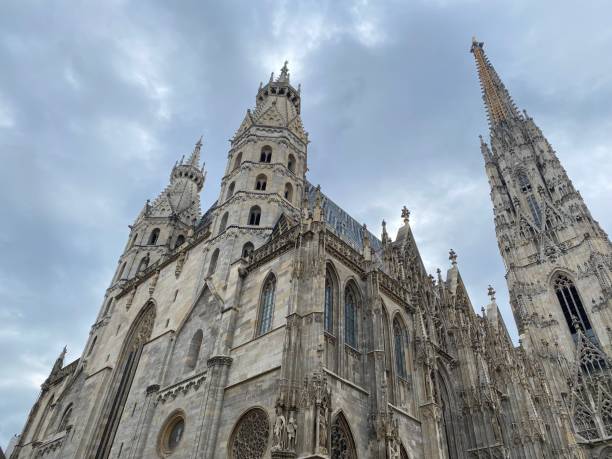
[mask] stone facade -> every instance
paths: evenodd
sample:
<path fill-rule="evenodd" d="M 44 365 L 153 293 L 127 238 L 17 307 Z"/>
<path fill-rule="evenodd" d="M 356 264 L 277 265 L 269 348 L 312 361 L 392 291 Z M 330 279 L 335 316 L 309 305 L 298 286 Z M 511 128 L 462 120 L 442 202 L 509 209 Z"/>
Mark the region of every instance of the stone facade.
<path fill-rule="evenodd" d="M 81 358 L 64 366 L 64 351 L 58 358 L 10 458 L 265 458 L 565 458 L 612 457 L 608 432 L 612 424 L 610 390 L 610 242 L 593 219 L 532 119 L 519 115 L 477 41 L 473 46 L 491 122 L 491 149 L 482 142 L 502 255 L 508 266 L 508 282 L 523 344 L 513 346 L 490 288 L 491 303 L 477 316 L 465 289 L 453 250 L 447 273 L 427 274 L 414 239 L 406 207 L 401 211 L 404 223 L 392 241 L 383 224 L 380 240 L 306 180 L 308 136 L 300 119 L 300 90 L 291 86 L 287 65 L 257 91 L 255 110 L 248 110 L 232 141 L 218 199 L 202 216 L 198 197 L 206 178 L 200 163 L 202 142 L 172 169 L 169 185 L 152 203 L 148 201 L 131 228 L 131 233 Z M 582 302 L 575 315 L 564 315 L 557 292 L 579 292 Z M 533 222 L 533 202 L 539 203 L 542 221 Z M 517 173 L 524 170 L 531 187 L 524 192 L 525 182 Z"/>

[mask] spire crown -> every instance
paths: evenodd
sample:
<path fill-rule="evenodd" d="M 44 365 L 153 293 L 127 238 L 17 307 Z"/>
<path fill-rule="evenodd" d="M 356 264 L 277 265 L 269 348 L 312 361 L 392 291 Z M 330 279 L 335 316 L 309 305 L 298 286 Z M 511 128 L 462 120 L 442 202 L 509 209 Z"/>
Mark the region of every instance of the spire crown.
<path fill-rule="evenodd" d="M 508 122 L 522 119 L 510 95 L 484 52 L 484 43 L 478 41 L 473 36 L 470 52 L 474 55 L 485 104 L 488 114 L 489 123 L 492 128 L 503 122 Z"/>
<path fill-rule="evenodd" d="M 286 97 L 295 108 L 298 114 L 300 113 L 301 100 L 300 97 L 301 88 L 295 89 L 290 83 L 290 75 L 288 65 L 288 61 L 285 61 L 279 75 L 275 80 L 273 71 L 271 74 L 268 83 L 259 87 L 256 100 L 258 108 L 262 104 L 267 97 L 274 96 L 278 97 L 282 96 Z"/>

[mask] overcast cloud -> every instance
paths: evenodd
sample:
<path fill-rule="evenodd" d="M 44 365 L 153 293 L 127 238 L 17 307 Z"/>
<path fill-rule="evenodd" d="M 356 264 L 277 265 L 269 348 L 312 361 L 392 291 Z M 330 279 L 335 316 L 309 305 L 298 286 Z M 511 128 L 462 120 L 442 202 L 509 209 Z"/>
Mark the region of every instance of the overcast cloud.
<path fill-rule="evenodd" d="M 205 209 L 216 199 L 230 138 L 253 103 L 258 85 L 288 59 L 293 85 L 302 84 L 302 116 L 310 137 L 308 178 L 351 214 L 378 234 L 382 218 L 388 220 L 392 237 L 399 226 L 401 206 L 410 207 L 412 227 L 429 270 L 448 267 L 448 248 L 459 253 L 459 266 L 477 311 L 487 302 L 486 287 L 490 282 L 498 290 L 498 300 L 514 339 L 517 333 L 510 313 L 502 263 L 496 246 L 489 193 L 477 137 L 488 132 L 473 58 L 468 51 L 472 34 L 477 35 L 520 108 L 526 108 L 559 153 L 561 161 L 604 229 L 612 229 L 609 207 L 612 167 L 612 35 L 610 2 L 509 1 L 311 2 L 238 2 L 14 1 L 0 3 L 0 361 L 0 446 L 21 429 L 56 356 L 66 343 L 71 361 L 80 354 L 127 237 L 129 227 L 146 200 L 154 198 L 166 185 L 172 164 L 203 134 L 207 179 L 202 196 Z"/>

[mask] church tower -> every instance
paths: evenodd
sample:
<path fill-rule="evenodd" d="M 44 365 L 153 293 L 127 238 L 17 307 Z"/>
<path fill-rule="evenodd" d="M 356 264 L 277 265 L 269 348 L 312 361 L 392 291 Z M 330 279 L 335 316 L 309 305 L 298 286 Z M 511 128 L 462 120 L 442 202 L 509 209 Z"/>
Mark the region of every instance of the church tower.
<path fill-rule="evenodd" d="M 547 379 L 554 382 L 553 391 L 557 402 L 565 401 L 578 434 L 588 441 L 608 439 L 612 436 L 610 358 L 612 351 L 612 248 L 607 235 L 592 216 L 581 195 L 575 188 L 553 149 L 531 117 L 518 111 L 507 90 L 485 54 L 482 43 L 473 38 L 471 49 L 475 59 L 490 127 L 490 145 L 481 140 L 481 150 L 489 183 L 499 249 L 505 265 L 511 305 L 518 328 L 521 342 L 527 353 L 546 374 Z"/>
<path fill-rule="evenodd" d="M 219 197 L 211 212 L 212 243 L 209 247 L 208 275 L 215 273 L 216 280 L 226 279 L 230 262 L 241 256 L 246 259 L 267 240 L 276 225 L 293 225 L 299 219 L 307 166 L 307 153 L 308 135 L 304 130 L 300 116 L 300 88 L 296 89 L 291 85 L 288 67 L 286 61 L 277 79 L 273 72 L 267 85 L 260 84 L 256 97 L 255 110 L 249 109 L 231 141 L 225 174 L 221 182 Z"/>

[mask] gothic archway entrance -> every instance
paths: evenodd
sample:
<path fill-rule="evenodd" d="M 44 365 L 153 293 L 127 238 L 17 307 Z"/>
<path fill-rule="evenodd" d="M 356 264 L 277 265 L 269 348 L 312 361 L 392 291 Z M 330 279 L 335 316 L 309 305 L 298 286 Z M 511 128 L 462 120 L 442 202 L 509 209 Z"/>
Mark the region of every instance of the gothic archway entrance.
<path fill-rule="evenodd" d="M 156 315 L 155 306 L 151 301 L 142 310 L 134 322 L 130 331 L 127 336 L 120 358 L 116 366 L 117 370 L 113 376 L 111 387 L 101 419 L 101 434 L 95 454 L 95 459 L 107 459 L 112 448 L 115 435 L 141 355 L 144 344 L 150 339 Z"/>

